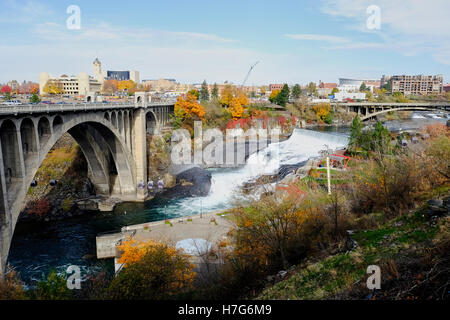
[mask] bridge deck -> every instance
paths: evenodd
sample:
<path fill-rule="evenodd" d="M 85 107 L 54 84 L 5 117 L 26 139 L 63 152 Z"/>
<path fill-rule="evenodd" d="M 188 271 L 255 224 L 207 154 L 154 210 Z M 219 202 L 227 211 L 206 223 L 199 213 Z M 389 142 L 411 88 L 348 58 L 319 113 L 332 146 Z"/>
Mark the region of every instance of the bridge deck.
<path fill-rule="evenodd" d="M 132 103 L 78 103 L 76 104 L 27 104 L 11 106 L 1 105 L 0 108 L 0 115 L 2 115 L 40 113 L 82 111 L 102 110 L 119 109 L 140 108 L 141 106 L 136 105 Z M 147 104 L 147 108 L 167 106 L 173 106 L 175 102 L 155 102 Z"/>

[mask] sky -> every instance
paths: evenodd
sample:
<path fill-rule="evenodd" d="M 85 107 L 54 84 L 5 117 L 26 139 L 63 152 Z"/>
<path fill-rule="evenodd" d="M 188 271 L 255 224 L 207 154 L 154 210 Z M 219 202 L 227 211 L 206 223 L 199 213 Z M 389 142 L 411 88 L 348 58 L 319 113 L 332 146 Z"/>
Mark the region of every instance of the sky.
<path fill-rule="evenodd" d="M 81 72 L 93 73 L 93 61 L 98 56 L 104 70 L 139 70 L 141 79 L 175 78 L 179 83 L 222 82 L 242 83 L 251 65 L 259 61 L 247 81 L 246 85 L 259 85 L 272 83 L 305 84 L 311 81 L 337 82 L 340 77 L 349 78 L 378 79 L 385 74 L 443 74 L 445 83 L 450 81 L 450 0 L 282 0 L 272 1 L 236 0 L 219 1 L 189 0 L 96 1 L 72 0 L 0 0 L 0 29 L 2 33 L 0 44 L 0 84 L 12 80 L 38 81 L 39 73 L 45 71 L 56 77 L 63 74 L 76 75 Z M 80 8 L 80 28 L 75 30 L 66 27 L 71 15 L 66 9 L 73 4 Z"/>

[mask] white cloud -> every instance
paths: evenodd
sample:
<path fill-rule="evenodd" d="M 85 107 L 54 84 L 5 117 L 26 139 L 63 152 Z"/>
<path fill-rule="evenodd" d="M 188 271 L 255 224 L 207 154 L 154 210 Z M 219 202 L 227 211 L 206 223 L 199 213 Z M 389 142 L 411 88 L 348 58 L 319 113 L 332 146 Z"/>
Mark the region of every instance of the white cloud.
<path fill-rule="evenodd" d="M 428 54 L 440 63 L 448 64 L 448 44 L 450 40 L 450 20 L 448 16 L 450 9 L 450 0 L 407 0 L 362 0 L 358 1 L 348 0 L 322 0 L 322 12 L 340 19 L 344 18 L 348 28 L 358 31 L 376 33 L 383 42 L 370 44 L 350 43 L 333 47 L 337 49 L 376 48 L 394 50 L 399 53 L 406 56 L 421 54 Z M 366 10 L 370 5 L 376 5 L 380 7 L 381 19 L 381 29 L 376 31 L 366 29 L 366 21 L 368 17 Z"/>
<path fill-rule="evenodd" d="M 324 41 L 334 43 L 341 43 L 350 42 L 350 40 L 346 38 L 337 36 L 318 34 L 285 34 L 284 36 L 288 38 L 297 40 L 318 41 Z"/>

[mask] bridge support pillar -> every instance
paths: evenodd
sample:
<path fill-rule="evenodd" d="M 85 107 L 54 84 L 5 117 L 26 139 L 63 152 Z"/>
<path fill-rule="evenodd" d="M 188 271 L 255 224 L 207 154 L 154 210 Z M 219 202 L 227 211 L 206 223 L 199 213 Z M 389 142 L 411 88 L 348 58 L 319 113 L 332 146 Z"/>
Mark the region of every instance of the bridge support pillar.
<path fill-rule="evenodd" d="M 134 111 L 133 120 L 133 133 L 132 137 L 133 141 L 133 152 L 134 158 L 136 162 L 136 182 L 138 183 L 137 190 L 136 199 L 142 201 L 146 199 L 147 193 L 147 154 L 146 131 L 146 114 L 145 109 L 139 108 Z"/>

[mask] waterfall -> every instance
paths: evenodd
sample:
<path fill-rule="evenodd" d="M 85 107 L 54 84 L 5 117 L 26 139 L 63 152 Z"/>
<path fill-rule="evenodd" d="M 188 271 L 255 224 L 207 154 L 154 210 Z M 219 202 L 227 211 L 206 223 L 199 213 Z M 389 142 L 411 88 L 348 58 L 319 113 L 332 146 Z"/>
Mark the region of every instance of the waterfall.
<path fill-rule="evenodd" d="M 312 157 L 319 155 L 319 151 L 329 148 L 334 149 L 347 146 L 348 140 L 348 136 L 344 134 L 319 132 L 305 129 L 295 129 L 289 140 L 271 144 L 265 149 L 253 154 L 249 156 L 246 163 L 243 167 L 236 169 L 216 169 L 212 171 L 212 183 L 209 195 L 205 197 L 179 199 L 170 204 L 167 209 L 173 216 L 186 215 L 190 215 L 198 213 L 224 209 L 233 205 L 233 192 L 239 188 L 243 183 L 262 174 L 271 174 L 275 173 L 284 165 L 289 165 L 298 164 L 307 160 Z"/>

